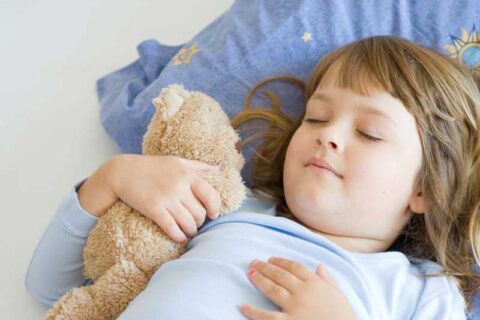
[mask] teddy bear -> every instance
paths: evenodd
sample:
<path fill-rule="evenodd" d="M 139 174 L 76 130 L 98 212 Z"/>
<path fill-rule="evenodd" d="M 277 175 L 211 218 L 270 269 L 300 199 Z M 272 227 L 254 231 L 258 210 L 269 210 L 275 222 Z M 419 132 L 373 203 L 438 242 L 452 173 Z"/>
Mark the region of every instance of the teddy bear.
<path fill-rule="evenodd" d="M 46 314 L 45 319 L 96 320 L 116 319 L 128 305 L 145 287 L 151 277 L 160 266 L 170 260 L 175 259 L 186 252 L 187 244 L 179 244 L 170 239 L 157 224 L 119 200 L 112 205 L 96 224 L 89 234 L 83 253 L 84 259 L 84 276 L 93 280 L 94 284 L 70 289 Z M 218 171 L 201 171 L 197 172 L 219 192 L 221 199 L 220 217 L 238 208 L 246 197 L 246 188 L 240 173 L 246 161 L 240 150 L 240 137 L 231 125 L 229 118 L 216 100 L 199 91 L 187 91 L 182 84 L 175 83 L 161 89 L 160 95 L 152 100 L 156 110 L 142 139 L 142 155 L 174 155 L 184 158 L 197 160 L 220 166 Z"/>

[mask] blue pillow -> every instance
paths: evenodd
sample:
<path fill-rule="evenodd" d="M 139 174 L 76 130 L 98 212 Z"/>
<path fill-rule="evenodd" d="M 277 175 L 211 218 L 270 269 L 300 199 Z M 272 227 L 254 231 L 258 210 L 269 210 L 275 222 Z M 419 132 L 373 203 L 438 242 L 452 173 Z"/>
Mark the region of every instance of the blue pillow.
<path fill-rule="evenodd" d="M 202 91 L 216 99 L 223 107 L 230 118 L 244 108 L 246 94 L 258 81 L 276 75 L 291 74 L 306 82 L 310 72 L 321 56 L 338 47 L 364 37 L 386 34 L 396 34 L 417 42 L 458 59 L 471 66 L 480 64 L 480 44 L 469 38 L 476 33 L 474 22 L 480 17 L 480 2 L 471 0 L 463 1 L 454 0 L 442 1 L 442 6 L 432 1 L 354 1 L 299 0 L 293 1 L 243 0 L 234 2 L 232 6 L 188 42 L 175 46 L 163 45 L 153 39 L 143 41 L 137 47 L 139 59 L 125 67 L 104 76 L 97 81 L 97 92 L 100 103 L 100 115 L 102 124 L 123 153 L 142 153 L 141 141 L 155 109 L 151 101 L 167 84 L 182 83 L 186 89 Z M 274 90 L 281 99 L 284 112 L 292 116 L 300 116 L 303 106 L 303 92 L 290 83 L 277 82 L 267 84 L 265 88 Z M 242 174 L 248 187 L 251 187 L 251 147 L 243 151 L 247 161 Z M 264 95 L 255 95 L 252 100 L 252 106 L 270 106 L 269 100 Z"/>
<path fill-rule="evenodd" d="M 142 139 L 155 109 L 151 101 L 166 86 L 172 83 L 182 83 L 186 89 L 204 92 L 218 101 L 230 118 L 243 109 L 248 91 L 260 80 L 277 75 L 292 75 L 306 82 L 310 72 L 321 57 L 328 52 L 347 43 L 363 38 L 376 35 L 398 35 L 438 51 L 471 67 L 480 65 L 480 44 L 475 25 L 480 16 L 480 0 L 404 1 L 380 1 L 276 0 L 239 0 L 189 41 L 177 46 L 166 46 L 153 39 L 143 41 L 137 47 L 139 58 L 125 67 L 104 76 L 97 81 L 97 92 L 100 103 L 100 119 L 107 132 L 114 140 L 122 153 L 142 153 L 141 146 Z M 303 109 L 303 92 L 291 83 L 279 81 L 266 84 L 264 88 L 275 91 L 281 99 L 283 111 L 293 117 L 299 116 Z M 251 187 L 251 165 L 252 149 L 262 141 L 257 141 L 242 151 L 247 161 L 242 173 L 246 186 Z M 269 100 L 263 94 L 252 98 L 252 106 L 270 106 Z M 480 305 L 476 315 L 480 320 Z"/>

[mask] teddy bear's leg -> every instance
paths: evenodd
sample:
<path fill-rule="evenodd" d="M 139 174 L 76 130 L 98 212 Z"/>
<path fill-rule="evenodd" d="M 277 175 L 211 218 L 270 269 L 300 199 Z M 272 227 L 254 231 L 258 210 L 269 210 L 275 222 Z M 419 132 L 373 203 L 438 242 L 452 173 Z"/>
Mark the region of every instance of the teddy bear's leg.
<path fill-rule="evenodd" d="M 149 280 L 149 276 L 135 266 L 133 262 L 122 259 L 114 265 L 92 285 L 72 289 L 63 296 L 45 316 L 45 320 L 105 320 L 116 319 L 125 309 L 131 300 L 137 296 L 145 287 Z"/>

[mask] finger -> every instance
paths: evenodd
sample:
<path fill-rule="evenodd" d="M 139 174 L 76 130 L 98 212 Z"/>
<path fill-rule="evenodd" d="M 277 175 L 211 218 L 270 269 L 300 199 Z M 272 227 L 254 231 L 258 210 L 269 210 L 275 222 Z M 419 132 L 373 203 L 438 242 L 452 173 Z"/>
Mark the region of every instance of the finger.
<path fill-rule="evenodd" d="M 180 229 L 177 223 L 168 211 L 163 207 L 158 210 L 160 214 L 154 214 L 152 219 L 173 241 L 180 243 L 184 243 L 187 239 L 184 233 Z"/>
<path fill-rule="evenodd" d="M 280 267 L 270 263 L 266 263 L 262 261 L 255 260 L 249 265 L 258 271 L 264 276 L 271 280 L 277 285 L 287 290 L 290 294 L 294 293 L 295 289 L 299 288 L 303 282 L 303 281 L 299 279 L 288 271 Z"/>
<path fill-rule="evenodd" d="M 209 163 L 197 160 L 182 158 L 182 159 L 190 168 L 200 170 L 219 170 L 219 166 L 217 165 L 209 164 Z"/>
<path fill-rule="evenodd" d="M 333 286 L 337 288 L 338 288 L 336 281 L 330 274 L 327 269 L 325 265 L 321 264 L 317 267 L 316 272 L 316 274 Z"/>
<path fill-rule="evenodd" d="M 248 319 L 255 320 L 282 320 L 286 319 L 285 314 L 281 312 L 274 311 L 270 311 L 262 310 L 252 306 L 248 305 L 241 305 L 240 310 L 244 316 L 245 315 Z"/>
<path fill-rule="evenodd" d="M 206 210 L 198 199 L 193 195 L 192 195 L 189 200 L 186 201 L 182 200 L 181 202 L 186 209 L 190 212 L 196 223 L 197 227 L 197 229 L 204 223 L 206 215 Z"/>
<path fill-rule="evenodd" d="M 315 274 L 303 265 L 292 260 L 279 257 L 270 257 L 267 261 L 286 270 L 301 280 L 306 281 L 312 278 Z"/>
<path fill-rule="evenodd" d="M 191 184 L 191 188 L 192 192 L 203 205 L 207 209 L 207 214 L 210 219 L 216 219 L 220 212 L 220 207 L 221 201 L 220 196 L 218 191 L 214 188 L 209 183 L 199 176 L 196 176 Z"/>
<path fill-rule="evenodd" d="M 166 207 L 167 211 L 171 214 L 179 226 L 189 237 L 193 237 L 197 234 L 197 230 L 196 223 L 190 212 L 184 207 L 180 201 L 177 201 L 170 204 Z"/>
<path fill-rule="evenodd" d="M 277 305 L 281 307 L 285 307 L 291 295 L 286 289 L 278 285 L 274 282 L 265 276 L 254 268 L 250 268 L 247 274 L 251 282 L 273 302 Z"/>

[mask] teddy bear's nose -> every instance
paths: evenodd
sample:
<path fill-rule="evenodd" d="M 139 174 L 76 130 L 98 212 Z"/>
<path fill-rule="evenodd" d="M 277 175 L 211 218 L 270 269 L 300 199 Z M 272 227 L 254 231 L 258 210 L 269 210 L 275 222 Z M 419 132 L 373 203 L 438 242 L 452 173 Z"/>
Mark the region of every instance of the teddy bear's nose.
<path fill-rule="evenodd" d="M 241 144 L 240 140 L 238 140 L 235 145 L 236 149 L 239 154 L 241 153 Z"/>

